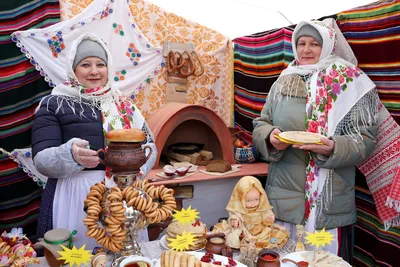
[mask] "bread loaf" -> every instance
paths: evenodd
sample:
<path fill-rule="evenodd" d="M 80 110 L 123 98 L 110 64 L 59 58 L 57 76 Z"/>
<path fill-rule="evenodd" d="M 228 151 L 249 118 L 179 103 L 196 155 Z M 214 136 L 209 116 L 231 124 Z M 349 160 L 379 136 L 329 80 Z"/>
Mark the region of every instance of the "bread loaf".
<path fill-rule="evenodd" d="M 232 169 L 231 165 L 228 161 L 224 160 L 213 160 L 209 162 L 206 167 L 206 171 L 211 172 L 218 172 L 223 173 L 228 171 Z"/>
<path fill-rule="evenodd" d="M 142 130 L 133 128 L 134 129 L 124 129 L 112 130 L 106 133 L 105 138 L 111 142 L 141 142 L 145 140 L 145 134 Z"/>

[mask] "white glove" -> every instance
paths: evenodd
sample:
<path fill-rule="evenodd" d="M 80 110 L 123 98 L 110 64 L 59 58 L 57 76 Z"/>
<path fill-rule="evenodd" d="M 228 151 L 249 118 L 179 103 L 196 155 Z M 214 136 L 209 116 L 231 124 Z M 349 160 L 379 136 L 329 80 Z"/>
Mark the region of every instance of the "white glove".
<path fill-rule="evenodd" d="M 89 142 L 85 140 L 78 140 L 80 141 L 75 141 L 72 145 L 71 149 L 74 160 L 80 165 L 86 168 L 93 168 L 97 166 L 100 162 L 100 160 L 97 154 L 97 153 L 98 152 L 85 148 L 89 146 Z"/>

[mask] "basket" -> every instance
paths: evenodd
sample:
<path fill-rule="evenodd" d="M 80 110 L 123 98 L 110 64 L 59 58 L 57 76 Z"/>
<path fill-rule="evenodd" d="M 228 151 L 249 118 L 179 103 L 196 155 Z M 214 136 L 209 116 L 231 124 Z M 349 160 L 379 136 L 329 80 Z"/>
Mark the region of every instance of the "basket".
<path fill-rule="evenodd" d="M 242 148 L 234 147 L 234 157 L 237 163 L 242 164 L 251 163 L 257 160 L 257 151 L 253 143 L 250 146 L 246 148 Z M 237 138 L 236 135 L 245 131 L 239 131 L 235 133 L 232 136 L 233 143 L 235 142 Z M 249 143 L 244 141 L 246 146 L 247 145 L 250 144 Z"/>

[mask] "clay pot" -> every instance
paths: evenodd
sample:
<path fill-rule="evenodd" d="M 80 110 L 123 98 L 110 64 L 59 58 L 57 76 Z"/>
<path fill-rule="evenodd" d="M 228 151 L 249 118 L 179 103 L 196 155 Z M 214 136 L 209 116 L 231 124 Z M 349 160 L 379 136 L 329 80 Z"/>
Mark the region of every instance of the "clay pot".
<path fill-rule="evenodd" d="M 221 233 L 219 234 L 215 234 L 207 236 L 207 242 L 205 248 L 206 251 L 209 252 L 220 255 L 222 255 L 222 250 L 227 247 L 226 246 L 225 241 L 226 241 L 225 236 L 225 234 Z"/>
<path fill-rule="evenodd" d="M 258 253 L 257 267 L 280 267 L 280 256 L 279 254 L 275 252 L 270 250 L 264 249 L 265 250 L 261 250 L 259 254 Z M 269 255 L 271 259 L 265 258 Z"/>
<path fill-rule="evenodd" d="M 98 150 L 97 153 L 99 156 L 99 153 L 104 153 L 104 160 L 100 160 L 104 165 L 111 168 L 113 173 L 138 172 L 141 166 L 148 160 L 152 153 L 152 148 L 146 145 L 142 148 L 140 142 L 136 143 L 126 142 L 110 142 L 106 153 L 103 149 Z M 146 158 L 145 152 L 146 148 L 150 150 Z"/>

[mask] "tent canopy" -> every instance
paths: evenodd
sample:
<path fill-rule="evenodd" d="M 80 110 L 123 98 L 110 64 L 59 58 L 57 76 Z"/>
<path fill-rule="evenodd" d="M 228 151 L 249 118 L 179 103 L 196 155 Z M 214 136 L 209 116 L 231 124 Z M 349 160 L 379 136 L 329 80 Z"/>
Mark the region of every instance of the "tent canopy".
<path fill-rule="evenodd" d="M 309 20 L 331 15 L 353 8 L 365 5 L 375 1 L 371 0 L 340 0 L 332 1 L 310 0 L 211 0 L 147 0 L 169 11 L 215 30 L 231 38 L 239 37 L 255 33 L 296 24 L 303 20 Z"/>

